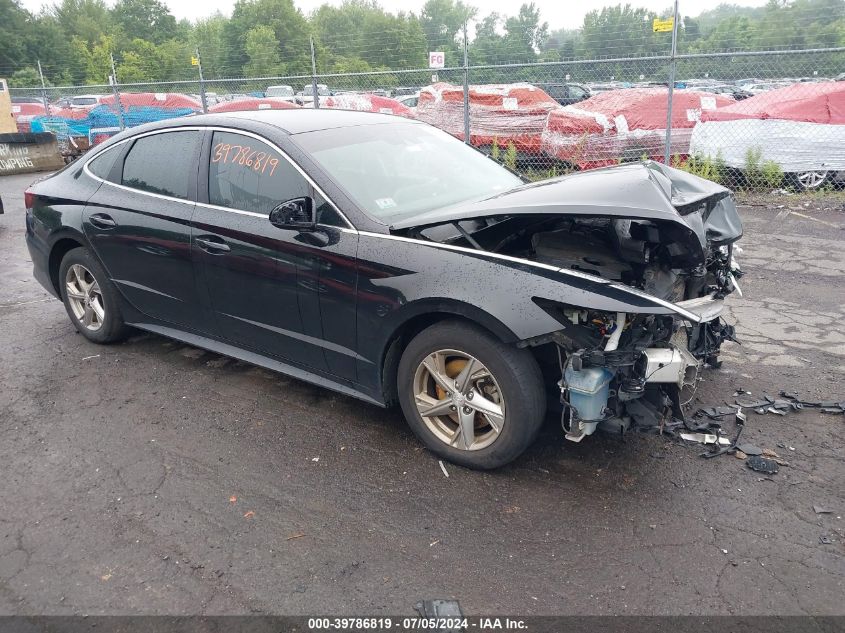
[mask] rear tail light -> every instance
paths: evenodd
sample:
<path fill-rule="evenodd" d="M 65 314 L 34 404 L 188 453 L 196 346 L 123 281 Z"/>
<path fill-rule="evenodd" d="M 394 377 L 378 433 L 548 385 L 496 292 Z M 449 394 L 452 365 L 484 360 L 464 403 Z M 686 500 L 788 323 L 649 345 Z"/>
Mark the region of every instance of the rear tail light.
<path fill-rule="evenodd" d="M 24 201 L 26 210 L 32 210 L 34 206 L 35 198 L 36 197 L 34 193 L 30 191 L 25 191 L 24 196 Z"/>

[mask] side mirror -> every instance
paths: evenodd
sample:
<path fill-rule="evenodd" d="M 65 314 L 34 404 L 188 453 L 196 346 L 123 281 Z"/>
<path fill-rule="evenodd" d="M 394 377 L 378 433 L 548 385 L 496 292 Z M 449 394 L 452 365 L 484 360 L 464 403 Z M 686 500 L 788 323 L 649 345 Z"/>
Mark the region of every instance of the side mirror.
<path fill-rule="evenodd" d="M 302 197 L 289 200 L 280 204 L 271 211 L 269 215 L 269 219 L 272 224 L 278 228 L 302 231 L 314 231 L 317 225 L 315 208 L 313 199 L 309 197 Z"/>

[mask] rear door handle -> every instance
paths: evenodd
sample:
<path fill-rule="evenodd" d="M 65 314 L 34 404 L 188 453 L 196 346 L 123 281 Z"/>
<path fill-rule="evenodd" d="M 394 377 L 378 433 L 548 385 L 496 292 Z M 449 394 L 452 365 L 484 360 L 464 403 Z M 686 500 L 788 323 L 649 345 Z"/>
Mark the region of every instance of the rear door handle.
<path fill-rule="evenodd" d="M 90 223 L 99 228 L 108 229 L 116 227 L 118 223 L 110 216 L 103 213 L 96 213 L 89 216 Z"/>
<path fill-rule="evenodd" d="M 208 236 L 203 236 L 199 237 L 196 237 L 194 241 L 199 247 L 209 253 L 216 254 L 227 252 L 231 250 L 228 244 L 227 244 L 219 238 Z"/>

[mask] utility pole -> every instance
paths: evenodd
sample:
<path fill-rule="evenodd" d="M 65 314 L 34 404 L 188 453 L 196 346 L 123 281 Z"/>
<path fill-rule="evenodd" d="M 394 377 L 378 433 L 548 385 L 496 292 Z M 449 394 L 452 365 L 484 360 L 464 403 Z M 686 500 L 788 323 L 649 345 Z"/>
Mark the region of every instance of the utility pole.
<path fill-rule="evenodd" d="M 39 72 L 42 90 L 42 101 L 44 106 L 45 112 L 45 116 L 50 116 L 50 112 L 49 103 L 47 95 L 46 85 L 42 69 L 40 58 L 37 62 L 38 72 Z"/>
<path fill-rule="evenodd" d="M 201 59 L 198 46 L 195 50 L 195 56 L 198 69 L 200 94 L 203 113 L 208 113 L 207 99 L 204 80 Z"/>
<path fill-rule="evenodd" d="M 311 57 L 312 71 L 312 83 L 313 105 L 313 109 L 319 109 L 319 98 L 317 86 L 317 78 L 315 50 L 313 36 L 310 40 Z"/>
<path fill-rule="evenodd" d="M 469 87 L 468 54 L 467 23 L 466 18 L 463 27 L 463 95 L 464 117 L 464 125 L 465 143 L 470 145 L 470 123 L 469 100 Z"/>
<path fill-rule="evenodd" d="M 670 166 L 672 121 L 673 96 L 676 71 L 677 39 L 679 24 L 679 11 L 678 0 L 674 0 L 673 25 L 671 45 L 670 70 L 669 74 L 667 123 L 665 140 L 664 161 L 665 165 Z"/>
<path fill-rule="evenodd" d="M 118 118 L 119 126 L 121 131 L 125 130 L 125 125 L 120 97 L 120 93 L 118 88 L 115 63 L 113 55 L 110 52 L 111 67 L 112 73 L 110 77 L 110 81 L 115 99 L 116 113 Z"/>

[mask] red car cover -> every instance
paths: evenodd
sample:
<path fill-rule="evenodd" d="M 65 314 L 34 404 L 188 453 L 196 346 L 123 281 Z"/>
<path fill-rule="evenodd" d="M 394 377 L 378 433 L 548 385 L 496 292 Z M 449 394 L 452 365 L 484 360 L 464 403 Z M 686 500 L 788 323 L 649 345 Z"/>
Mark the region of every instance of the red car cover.
<path fill-rule="evenodd" d="M 549 112 L 561 106 L 542 90 L 528 83 L 505 84 L 475 85 L 469 88 L 470 132 L 470 142 L 475 146 L 489 146 L 496 142 L 502 149 L 512 142 L 520 153 L 539 154 L 541 149 L 541 138 Z M 421 89 L 416 112 L 417 118 L 446 131 L 460 139 L 464 139 L 463 87 L 444 83 L 438 83 Z"/>
<path fill-rule="evenodd" d="M 30 127 L 32 119 L 37 116 L 41 116 L 45 114 L 45 109 L 42 104 L 32 103 L 12 103 L 12 114 L 17 126 L 18 132 L 25 133 L 30 132 Z"/>
<path fill-rule="evenodd" d="M 726 121 L 742 119 L 780 119 L 803 122 L 827 124 L 845 124 L 845 82 L 799 83 L 782 88 L 764 92 L 724 108 L 702 114 L 701 121 Z"/>
<path fill-rule="evenodd" d="M 413 118 L 413 113 L 407 106 L 393 99 L 371 94 L 342 94 L 326 97 L 320 101 L 320 107 L 390 114 Z"/>
<path fill-rule="evenodd" d="M 265 97 L 267 98 L 255 98 L 226 101 L 218 103 L 208 108 L 208 113 L 261 110 L 272 109 L 298 109 L 299 106 L 289 101 L 279 98 Z"/>
<path fill-rule="evenodd" d="M 668 88 L 633 88 L 603 92 L 579 103 L 552 111 L 549 115 L 543 135 L 543 151 L 550 156 L 576 165 L 583 169 L 611 165 L 623 160 L 636 160 L 642 157 L 659 158 L 663 157 L 668 108 Z M 732 97 L 690 90 L 675 90 L 673 94 L 671 154 L 688 156 L 691 131 L 703 113 L 735 103 Z"/>
<path fill-rule="evenodd" d="M 120 103 L 124 109 L 132 107 L 154 107 L 166 109 L 176 109 L 189 108 L 200 112 L 202 108 L 200 101 L 193 97 L 178 93 L 120 93 Z M 101 98 L 101 103 L 112 107 L 115 103 L 115 95 L 108 95 Z"/>
<path fill-rule="evenodd" d="M 691 153 L 718 158 L 728 166 L 740 169 L 745 168 L 749 151 L 759 152 L 760 161 L 773 161 L 786 173 L 807 177 L 815 181 L 814 187 L 823 184 L 836 172 L 845 170 L 845 82 L 805 82 L 759 94 L 719 110 L 704 113 L 694 130 L 691 140 Z"/>

